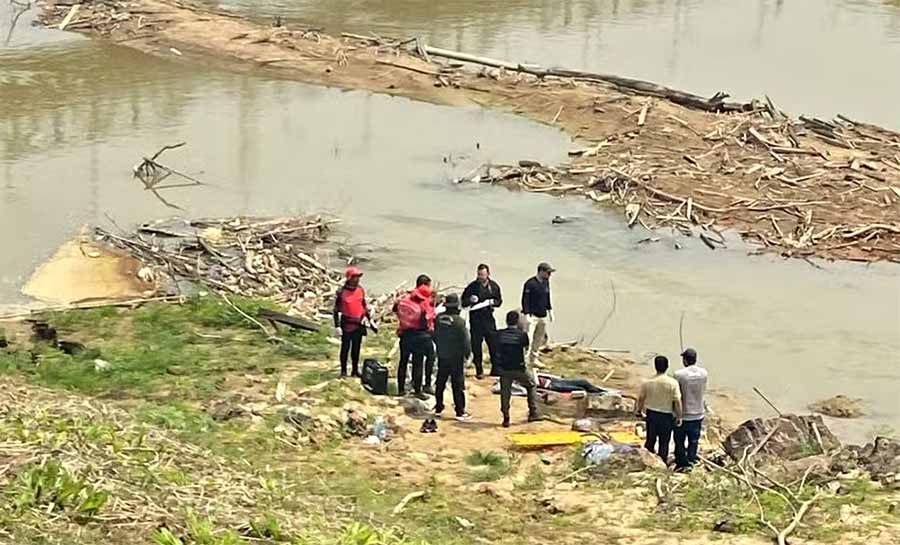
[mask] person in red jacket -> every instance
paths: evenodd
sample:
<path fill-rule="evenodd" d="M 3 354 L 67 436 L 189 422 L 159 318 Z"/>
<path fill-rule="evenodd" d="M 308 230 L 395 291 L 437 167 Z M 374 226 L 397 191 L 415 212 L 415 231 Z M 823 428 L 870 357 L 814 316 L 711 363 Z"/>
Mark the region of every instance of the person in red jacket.
<path fill-rule="evenodd" d="M 363 321 L 370 318 L 368 307 L 366 301 L 364 288 L 360 284 L 360 280 L 363 274 L 357 267 L 349 267 L 345 273 L 346 283 L 337 291 L 333 313 L 335 333 L 341 340 L 340 360 L 341 370 L 341 377 L 347 377 L 347 369 L 348 357 L 352 359 L 352 377 L 359 377 L 359 363 L 362 340 L 367 331 Z"/>
<path fill-rule="evenodd" d="M 399 323 L 397 333 L 400 338 L 400 360 L 397 373 L 398 392 L 401 396 L 405 394 L 407 370 L 411 360 L 414 393 L 421 398 L 426 394 L 433 393 L 431 382 L 434 370 L 435 350 L 433 341 L 435 318 L 435 310 L 430 278 L 426 275 L 420 275 L 417 280 L 415 289 L 395 303 L 393 310 L 397 314 Z"/>

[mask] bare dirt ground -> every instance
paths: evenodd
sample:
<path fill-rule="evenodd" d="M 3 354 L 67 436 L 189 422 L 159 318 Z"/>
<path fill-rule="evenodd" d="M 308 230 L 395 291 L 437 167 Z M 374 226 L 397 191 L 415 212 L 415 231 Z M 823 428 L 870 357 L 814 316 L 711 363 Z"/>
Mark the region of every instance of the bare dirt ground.
<path fill-rule="evenodd" d="M 623 208 L 629 225 L 669 226 L 686 234 L 699 234 L 710 248 L 720 244 L 720 229 L 733 229 L 760 246 L 759 250 L 800 258 L 819 257 L 861 261 L 900 260 L 900 133 L 840 117 L 830 120 L 791 118 L 770 101 L 727 103 L 720 97 L 701 99 L 648 83 L 595 74 L 537 75 L 529 68 L 464 71 L 459 66 L 404 49 L 400 40 L 363 37 L 330 37 L 308 29 L 266 26 L 177 0 L 138 0 L 131 2 L 102 0 L 84 3 L 69 19 L 66 29 L 94 34 L 148 53 L 174 58 L 213 57 L 232 69 L 266 73 L 315 84 L 373 91 L 445 105 L 487 107 L 514 113 L 562 128 L 585 148 L 573 150 L 570 164 L 550 168 L 528 163 L 474 177 L 474 181 L 506 184 L 527 190 L 557 194 L 575 194 Z M 71 0 L 62 0 L 45 6 L 44 23 L 59 25 L 72 10 Z"/>

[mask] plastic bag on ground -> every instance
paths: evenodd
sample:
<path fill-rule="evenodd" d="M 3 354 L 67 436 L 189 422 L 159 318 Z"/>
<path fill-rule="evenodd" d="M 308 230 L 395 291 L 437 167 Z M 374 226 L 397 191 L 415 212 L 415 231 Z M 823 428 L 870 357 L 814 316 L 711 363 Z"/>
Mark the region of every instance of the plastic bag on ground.
<path fill-rule="evenodd" d="M 586 463 L 590 465 L 596 465 L 608 459 L 614 452 L 615 448 L 611 445 L 602 441 L 594 441 L 584 446 L 582 454 Z"/>

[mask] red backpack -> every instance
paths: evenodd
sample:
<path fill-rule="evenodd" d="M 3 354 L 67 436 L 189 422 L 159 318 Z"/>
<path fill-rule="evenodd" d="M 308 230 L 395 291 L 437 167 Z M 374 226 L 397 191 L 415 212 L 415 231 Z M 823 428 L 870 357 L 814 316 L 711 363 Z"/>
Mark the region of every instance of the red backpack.
<path fill-rule="evenodd" d="M 425 327 L 425 309 L 420 303 L 414 300 L 408 295 L 398 300 L 396 313 L 398 317 L 399 324 L 398 328 L 400 332 L 421 330 Z"/>

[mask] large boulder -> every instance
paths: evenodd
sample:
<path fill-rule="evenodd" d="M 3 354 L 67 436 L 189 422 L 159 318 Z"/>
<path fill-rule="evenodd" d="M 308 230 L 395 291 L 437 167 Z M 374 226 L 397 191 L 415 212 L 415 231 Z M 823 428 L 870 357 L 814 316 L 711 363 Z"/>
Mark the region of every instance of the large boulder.
<path fill-rule="evenodd" d="M 729 456 L 736 460 L 740 460 L 746 452 L 753 452 L 774 429 L 774 433 L 760 450 L 761 453 L 768 454 L 786 460 L 793 460 L 822 453 L 823 446 L 826 451 L 838 449 L 842 445 L 825 424 L 820 415 L 784 415 L 780 417 L 765 419 L 758 418 L 746 421 L 725 438 L 723 445 Z"/>
<path fill-rule="evenodd" d="M 900 440 L 885 437 L 877 437 L 873 442 L 863 446 L 850 445 L 834 456 L 831 467 L 833 471 L 840 473 L 848 473 L 860 468 L 868 472 L 873 480 L 876 480 L 887 486 L 900 487 Z"/>

